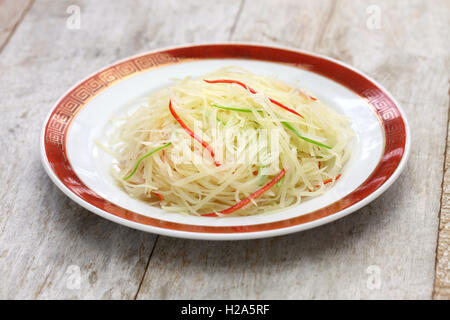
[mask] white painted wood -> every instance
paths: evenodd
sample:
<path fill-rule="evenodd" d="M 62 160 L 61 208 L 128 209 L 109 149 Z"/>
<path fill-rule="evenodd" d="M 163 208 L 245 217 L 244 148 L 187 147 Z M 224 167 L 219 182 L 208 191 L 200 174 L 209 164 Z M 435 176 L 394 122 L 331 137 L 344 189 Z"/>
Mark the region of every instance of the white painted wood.
<path fill-rule="evenodd" d="M 449 28 L 450 6 L 447 0 L 380 1 L 292 1 L 193 1 L 76 1 L 81 10 L 81 30 L 71 30 L 66 27 L 68 6 L 74 1 L 36 1 L 20 23 L 21 12 L 2 25 L 18 25 L 9 41 L 0 39 L 7 45 L 0 52 L 0 148 L 2 156 L 0 165 L 0 298 L 76 298 L 161 298 L 432 298 L 435 258 L 448 111 L 448 84 L 450 65 Z M 200 242 L 160 237 L 153 252 L 155 236 L 125 228 L 99 218 L 70 201 L 49 180 L 40 165 L 38 147 L 40 126 L 51 106 L 71 85 L 98 69 L 118 59 L 158 47 L 196 41 L 222 41 L 227 39 L 288 45 L 332 56 L 354 65 L 384 84 L 403 105 L 409 117 L 413 136 L 413 148 L 406 170 L 389 191 L 367 207 L 337 222 L 309 231 L 278 238 L 238 242 Z M 436 298 L 448 298 L 448 232 L 441 231 L 435 293 Z M 445 179 L 446 193 L 442 196 L 441 229 L 447 230 L 448 180 Z M 0 10 L 3 15 L 6 1 L 1 1 Z M 80 285 L 78 290 L 76 279 L 79 266 Z M 380 11 L 380 29 L 375 23 Z"/>
<path fill-rule="evenodd" d="M 116 225 L 82 209 L 61 193 L 45 174 L 39 160 L 39 133 L 45 117 L 59 96 L 81 79 L 98 69 L 116 60 L 161 46 L 189 41 L 228 39 L 239 5 L 239 1 L 223 1 L 212 7 L 207 5 L 208 1 L 152 1 L 76 1 L 81 10 L 81 28 L 73 31 L 67 28 L 67 8 L 74 1 L 36 1 L 0 55 L 0 142 L 2 158 L 0 165 L 0 298 L 48 299 L 133 298 L 136 294 L 153 247 L 155 236 Z M 80 284 L 78 289 L 76 278 L 79 269 Z"/>
<path fill-rule="evenodd" d="M 31 0 L 0 0 L 0 52 L 12 35 L 16 27 L 29 9 L 33 1 Z"/>
<path fill-rule="evenodd" d="M 448 110 L 448 84 L 450 65 L 448 40 L 450 35 L 448 2 L 412 1 L 405 2 L 379 1 L 341 1 L 337 2 L 311 1 L 256 1 L 246 0 L 232 39 L 285 44 L 332 56 L 351 64 L 377 79 L 389 89 L 405 108 L 410 121 L 413 135 L 413 146 L 410 160 L 404 173 L 386 193 L 367 207 L 335 223 L 302 233 L 266 240 L 215 243 L 159 238 L 137 298 L 198 298 L 231 299 L 235 298 L 278 299 L 325 299 L 378 298 L 431 299 L 433 289 L 434 267 L 444 151 Z M 372 24 L 376 12 L 380 13 L 380 25 Z"/>

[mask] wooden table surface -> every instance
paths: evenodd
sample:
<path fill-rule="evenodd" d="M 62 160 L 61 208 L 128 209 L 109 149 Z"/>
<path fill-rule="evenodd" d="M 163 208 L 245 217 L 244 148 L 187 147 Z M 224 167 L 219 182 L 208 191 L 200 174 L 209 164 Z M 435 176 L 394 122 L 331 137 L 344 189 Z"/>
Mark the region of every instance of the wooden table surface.
<path fill-rule="evenodd" d="M 330 0 L 303 0 L 143 1 L 62 1 L 0 0 L 0 299 L 106 299 L 203 298 L 220 299 L 379 299 L 450 299 L 450 161 L 448 133 L 450 60 L 450 1 Z M 270 239 L 234 242 L 216 242 L 184 240 L 158 236 L 123 227 L 92 214 L 70 200 L 50 181 L 40 163 L 39 144 L 40 129 L 45 117 L 58 97 L 79 80 L 110 63 L 128 56 L 169 45 L 228 40 L 284 45 L 320 53 L 349 63 L 382 83 L 402 105 L 408 117 L 412 133 L 412 151 L 405 171 L 389 190 L 368 206 L 336 222 L 304 232 Z"/>

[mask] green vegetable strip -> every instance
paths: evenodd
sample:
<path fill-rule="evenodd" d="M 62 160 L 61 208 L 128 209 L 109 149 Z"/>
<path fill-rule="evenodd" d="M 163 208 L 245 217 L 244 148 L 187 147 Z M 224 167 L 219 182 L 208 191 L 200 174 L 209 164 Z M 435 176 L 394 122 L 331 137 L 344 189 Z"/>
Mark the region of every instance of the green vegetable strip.
<path fill-rule="evenodd" d="M 328 149 L 332 149 L 331 147 L 316 141 L 305 137 L 300 134 L 292 125 L 286 122 L 283 121 L 280 123 L 290 130 L 297 136 L 302 139 L 306 141 L 314 144 Z"/>
<path fill-rule="evenodd" d="M 284 176 L 276 183 L 276 187 L 280 187 L 283 179 L 284 179 Z"/>
<path fill-rule="evenodd" d="M 166 144 L 157 148 L 156 148 L 145 154 L 141 157 L 138 160 L 136 165 L 131 173 L 127 177 L 123 178 L 123 180 L 127 180 L 133 176 L 137 170 L 141 162 L 148 157 L 157 152 L 165 148 L 166 148 L 172 144 L 171 142 L 170 142 Z"/>
<path fill-rule="evenodd" d="M 265 166 L 259 166 L 258 168 L 258 172 L 257 176 L 259 181 L 259 185 L 263 185 L 265 181 L 265 178 L 268 176 L 262 174 L 262 170 L 268 166 L 263 165 Z"/>
<path fill-rule="evenodd" d="M 245 112 L 249 113 L 253 111 L 249 109 L 234 108 L 230 107 L 226 107 L 215 104 L 212 104 L 212 106 L 213 106 L 220 109 L 232 111 Z M 255 111 L 262 112 L 262 110 L 261 110 L 257 110 Z"/>
<path fill-rule="evenodd" d="M 216 120 L 221 123 L 223 123 L 221 124 L 225 126 L 226 124 L 224 121 L 217 117 L 216 116 Z"/>

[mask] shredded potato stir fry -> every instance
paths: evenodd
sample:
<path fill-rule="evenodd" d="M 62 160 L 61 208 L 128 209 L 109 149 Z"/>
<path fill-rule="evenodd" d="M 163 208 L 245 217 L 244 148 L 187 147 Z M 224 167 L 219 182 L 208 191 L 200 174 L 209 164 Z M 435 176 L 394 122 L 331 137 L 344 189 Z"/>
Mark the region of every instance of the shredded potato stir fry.
<path fill-rule="evenodd" d="M 117 128 L 110 138 L 110 148 L 116 160 L 112 172 L 117 181 L 131 196 L 145 200 L 170 212 L 201 216 L 243 216 L 271 212 L 299 204 L 303 200 L 323 194 L 341 175 L 342 168 L 350 156 L 350 142 L 354 134 L 350 127 L 349 120 L 322 103 L 310 93 L 272 77 L 263 77 L 237 67 L 226 67 L 196 79 L 188 78 L 181 80 L 150 95 L 145 104 L 132 113 L 115 121 Z"/>

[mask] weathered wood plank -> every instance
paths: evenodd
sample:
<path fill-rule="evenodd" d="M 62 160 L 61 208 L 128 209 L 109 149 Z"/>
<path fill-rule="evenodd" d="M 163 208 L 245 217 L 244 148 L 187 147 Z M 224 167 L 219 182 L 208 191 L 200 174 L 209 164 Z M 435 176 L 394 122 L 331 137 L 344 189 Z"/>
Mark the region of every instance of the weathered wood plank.
<path fill-rule="evenodd" d="M 209 1 L 132 1 L 37 1 L 20 25 L 1 54 L 0 63 L 0 145 L 2 152 L 0 170 L 0 298 L 85 298 L 134 298 L 140 283 L 155 240 L 155 236 L 116 225 L 84 210 L 61 193 L 46 175 L 40 163 L 39 148 L 40 129 L 46 115 L 57 98 L 76 82 L 103 66 L 124 57 L 165 45 L 204 40 L 227 40 L 239 6 L 239 1 L 221 1 L 212 6 L 208 5 Z M 69 29 L 67 7 L 74 4 L 81 9 L 80 29 Z M 79 286 L 76 279 L 79 273 L 80 279 Z M 69 26 L 76 26 L 71 19 Z"/>
<path fill-rule="evenodd" d="M 32 4 L 33 0 L 0 0 L 0 53 L 13 33 L 15 29 L 22 19 Z"/>
<path fill-rule="evenodd" d="M 341 1 L 337 2 L 313 1 L 252 1 L 247 0 L 232 39 L 284 44 L 318 52 L 343 60 L 366 72 L 386 86 L 401 103 L 409 117 L 413 138 L 411 157 L 403 175 L 385 194 L 358 212 L 334 223 L 302 233 L 271 239 L 236 242 L 210 242 L 190 241 L 159 237 L 137 298 L 213 298 L 220 299 L 243 298 L 365 298 L 432 298 L 435 254 L 448 109 L 448 84 L 450 65 L 448 40 L 450 35 L 448 20 L 450 16 L 448 1 Z"/>
<path fill-rule="evenodd" d="M 444 173 L 443 188 L 441 203 L 440 220 L 437 251 L 435 279 L 433 297 L 435 299 L 450 300 L 450 136 L 448 136 L 447 141 L 446 157 Z M 450 130 L 450 121 L 449 126 L 448 130 Z"/>
<path fill-rule="evenodd" d="M 366 11 L 374 2 L 291 1 L 269 2 L 247 0 L 234 28 L 234 18 L 238 16 L 239 1 L 210 3 L 194 1 L 172 2 L 98 2 L 76 1 L 81 9 L 81 30 L 66 29 L 68 1 L 37 1 L 0 55 L 0 112 L 0 146 L 2 153 L 0 168 L 0 298 L 133 298 L 139 286 L 156 237 L 115 225 L 86 212 L 67 198 L 49 181 L 39 163 L 38 140 L 40 126 L 53 101 L 76 81 L 106 64 L 129 55 L 157 47 L 185 42 L 226 40 L 234 29 L 232 40 L 254 41 L 289 45 L 329 55 L 350 63 L 371 75 L 385 85 L 404 106 L 409 116 L 413 134 L 413 151 L 406 171 L 386 194 L 358 213 L 332 224 L 303 233 L 279 238 L 240 242 L 203 242 L 160 237 L 137 298 L 430 298 L 432 289 L 437 222 L 448 107 L 449 33 L 448 20 L 450 16 L 448 1 L 375 2 L 381 10 L 381 29 L 367 29 L 368 18 L 373 18 L 373 9 Z M 447 169 L 442 205 L 435 297 L 448 299 L 448 173 Z M 370 283 L 371 276 L 375 279 L 379 271 L 380 287 Z M 79 267 L 80 289 L 75 281 Z"/>

